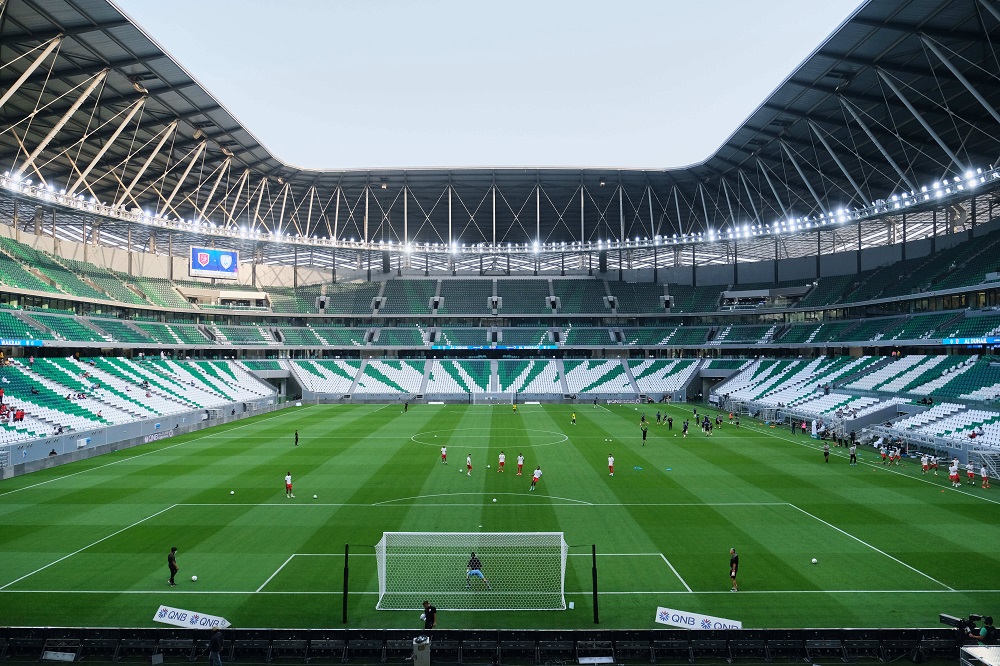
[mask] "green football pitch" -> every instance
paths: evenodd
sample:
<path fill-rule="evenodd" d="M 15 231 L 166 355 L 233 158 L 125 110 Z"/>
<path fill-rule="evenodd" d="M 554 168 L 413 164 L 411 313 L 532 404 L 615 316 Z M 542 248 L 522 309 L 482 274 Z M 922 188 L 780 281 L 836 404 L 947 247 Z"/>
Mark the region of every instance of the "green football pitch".
<path fill-rule="evenodd" d="M 0 625 L 147 627 L 160 604 L 226 617 L 236 627 L 341 627 L 344 544 L 351 545 L 348 627 L 418 628 L 418 611 L 377 611 L 378 581 L 373 547 L 385 531 L 442 532 L 563 532 L 570 546 L 564 591 L 576 608 L 554 611 L 440 611 L 439 628 L 592 628 L 591 543 L 597 547 L 602 628 L 652 628 L 658 605 L 738 620 L 746 627 L 905 627 L 938 625 L 937 615 L 995 611 L 1000 600 L 1000 490 L 968 485 L 952 490 L 945 475 L 924 477 L 912 462 L 886 468 L 866 449 L 858 466 L 848 466 L 845 449 L 835 448 L 827 465 L 815 440 L 745 420 L 740 430 L 726 425 L 709 437 L 693 426 L 688 438 L 680 437 L 680 422 L 691 415 L 691 406 L 586 405 L 576 406 L 577 425 L 569 423 L 574 406 L 553 405 L 455 406 L 344 405 L 294 408 L 0 482 Z M 729 548 L 740 552 L 740 593 L 730 593 Z M 167 586 L 166 555 L 172 545 L 178 547 L 178 587 Z M 442 595 L 465 583 L 464 563 L 451 579 L 439 581 Z M 653 422 L 645 447 L 638 424 L 642 408 Z M 657 407 L 674 417 L 673 431 L 654 423 Z M 540 464 L 544 474 L 535 492 L 529 492 L 530 471 Z M 286 498 L 283 477 L 292 472 L 296 498 Z M 497 454 L 507 452 L 507 472 L 497 474 Z M 517 453 L 525 455 L 525 476 L 516 476 Z M 465 455 L 473 456 L 473 476 L 465 475 Z M 440 463 L 441 445 L 448 445 L 449 466 Z M 607 470 L 608 453 L 616 457 L 614 477 Z M 468 595 L 491 594 L 475 585 Z M 428 590 L 431 603 L 448 606 Z"/>

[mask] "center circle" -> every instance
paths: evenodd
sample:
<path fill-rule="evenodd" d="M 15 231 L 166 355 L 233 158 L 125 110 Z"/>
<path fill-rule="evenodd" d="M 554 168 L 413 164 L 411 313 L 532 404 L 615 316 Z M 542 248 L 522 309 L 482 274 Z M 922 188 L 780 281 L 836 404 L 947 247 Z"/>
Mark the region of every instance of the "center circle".
<path fill-rule="evenodd" d="M 523 431 L 506 430 L 491 428 L 455 428 L 420 432 L 411 436 L 411 441 L 419 444 L 433 446 L 457 446 L 470 449 L 484 449 L 495 448 L 499 445 L 491 443 L 491 438 L 508 432 L 523 435 L 529 434 Z M 529 433 L 532 437 L 549 436 L 541 441 L 529 441 L 524 445 L 531 446 L 548 446 L 566 442 L 570 438 L 560 431 L 533 430 Z"/>

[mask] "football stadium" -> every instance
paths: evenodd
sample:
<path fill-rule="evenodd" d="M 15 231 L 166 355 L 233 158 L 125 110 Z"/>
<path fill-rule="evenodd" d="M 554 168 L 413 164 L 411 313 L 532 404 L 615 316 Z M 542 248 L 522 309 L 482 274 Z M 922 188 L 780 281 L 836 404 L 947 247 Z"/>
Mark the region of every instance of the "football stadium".
<path fill-rule="evenodd" d="M 1000 357 L 1000 64 L 1000 5 L 994 0 L 868 0 L 830 34 L 705 161 L 683 168 L 392 168 L 312 170 L 290 166 L 274 155 L 145 30 L 108 0 L 0 0 L 0 661 L 183 662 L 210 658 L 246 662 L 610 664 L 936 660 L 1000 663 L 973 639 L 1000 609 Z"/>

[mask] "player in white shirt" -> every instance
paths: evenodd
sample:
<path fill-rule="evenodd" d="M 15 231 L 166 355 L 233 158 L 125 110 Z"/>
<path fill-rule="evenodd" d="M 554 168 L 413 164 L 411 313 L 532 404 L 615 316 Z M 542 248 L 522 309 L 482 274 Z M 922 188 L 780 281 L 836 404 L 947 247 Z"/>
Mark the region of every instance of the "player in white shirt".
<path fill-rule="evenodd" d="M 926 475 L 929 468 L 929 457 L 925 454 L 923 454 L 920 459 L 922 471 L 922 474 Z"/>
<path fill-rule="evenodd" d="M 938 475 L 938 459 L 935 455 L 931 455 L 929 460 L 930 468 L 934 470 L 934 475 Z"/>
<path fill-rule="evenodd" d="M 504 472 L 505 461 L 506 457 L 504 452 L 501 451 L 498 457 L 498 468 L 497 472 L 500 473 Z"/>
<path fill-rule="evenodd" d="M 444 464 L 448 464 L 447 461 L 447 447 L 443 446 L 441 448 L 441 462 Z"/>
<path fill-rule="evenodd" d="M 292 477 L 290 472 L 288 472 L 285 477 L 286 494 L 286 498 L 294 498 L 294 494 L 292 492 Z"/>
<path fill-rule="evenodd" d="M 966 465 L 968 483 L 975 486 L 975 467 L 973 461 L 969 460 Z"/>
<path fill-rule="evenodd" d="M 521 476 L 524 462 L 524 455 L 519 453 L 517 457 L 517 476 Z"/>
<path fill-rule="evenodd" d="M 467 476 L 471 476 L 472 467 L 471 452 L 467 457 Z"/>
<path fill-rule="evenodd" d="M 533 491 L 536 489 L 536 485 L 542 475 L 542 471 L 539 465 L 532 474 L 532 478 L 531 485 L 528 491 Z"/>
<path fill-rule="evenodd" d="M 608 460 L 609 476 L 614 477 L 614 458 L 609 452 Z"/>
<path fill-rule="evenodd" d="M 990 489 L 988 471 L 986 466 L 983 463 L 980 468 L 982 481 L 982 488 L 986 489 Z"/>
<path fill-rule="evenodd" d="M 957 488 L 960 487 L 959 468 L 957 461 L 953 461 L 949 467 L 949 478 L 951 482 L 953 487 Z"/>

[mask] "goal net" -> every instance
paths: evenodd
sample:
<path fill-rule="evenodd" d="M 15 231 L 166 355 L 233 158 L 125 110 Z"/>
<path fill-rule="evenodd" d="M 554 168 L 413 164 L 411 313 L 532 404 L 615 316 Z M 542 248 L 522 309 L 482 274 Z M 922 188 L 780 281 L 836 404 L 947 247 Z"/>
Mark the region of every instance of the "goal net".
<path fill-rule="evenodd" d="M 378 610 L 421 610 L 424 599 L 443 610 L 562 610 L 566 608 L 564 593 L 567 552 L 568 547 L 561 532 L 469 533 L 385 532 L 376 549 L 379 583 Z M 482 576 L 468 573 L 469 564 L 478 566 Z"/>

